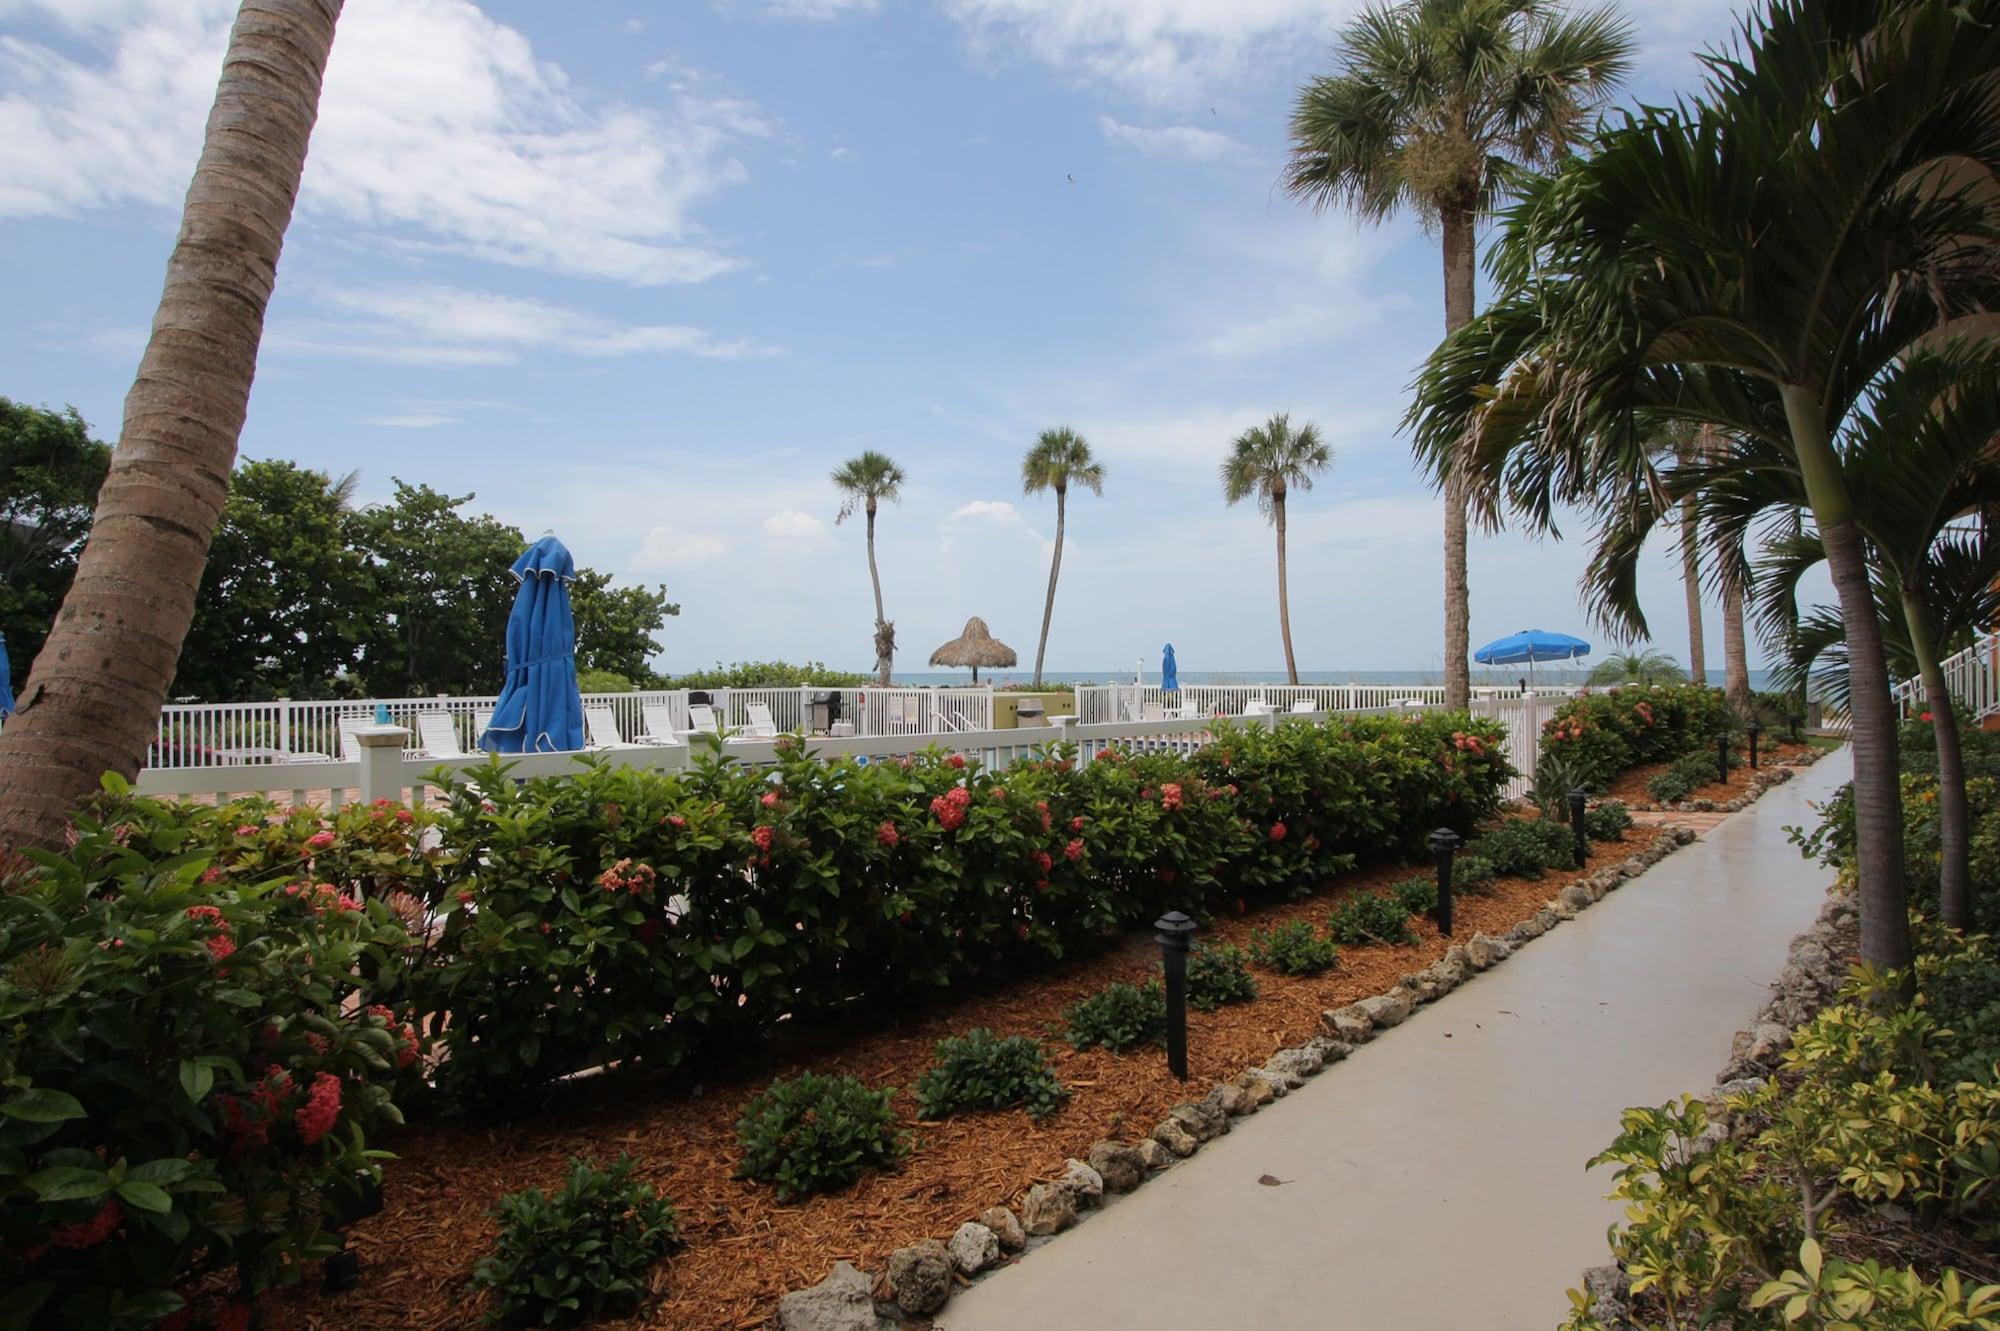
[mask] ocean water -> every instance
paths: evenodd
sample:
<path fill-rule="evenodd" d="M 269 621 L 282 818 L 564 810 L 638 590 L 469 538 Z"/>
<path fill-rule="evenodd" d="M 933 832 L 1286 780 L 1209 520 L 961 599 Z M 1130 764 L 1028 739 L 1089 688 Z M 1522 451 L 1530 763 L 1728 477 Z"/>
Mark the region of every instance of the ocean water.
<path fill-rule="evenodd" d="M 1402 684 L 1443 685 L 1442 671 L 1374 671 L 1300 671 L 1300 684 Z M 1182 671 L 1179 678 L 1182 684 L 1281 684 L 1287 681 L 1284 671 Z M 1064 685 L 1079 684 L 1132 683 L 1136 670 L 1129 666 L 1122 671 L 1044 672 L 1043 683 Z M 912 686 L 964 685 L 971 683 L 969 670 L 947 671 L 895 672 L 894 683 Z M 1589 670 L 1538 665 L 1534 677 L 1537 684 L 1582 684 L 1587 678 Z M 1503 670 L 1475 669 L 1470 676 L 1472 685 L 1504 687 L 1526 677 L 1522 669 L 1512 668 Z M 1032 680 L 1032 670 L 980 671 L 980 682 L 998 685 L 1023 684 Z M 1767 688 L 1769 671 L 1754 668 L 1749 673 L 1752 689 Z M 1150 662 L 1145 678 L 1148 683 L 1159 683 L 1157 662 Z M 1724 682 L 1723 671 L 1708 671 L 1708 681 L 1719 688 Z"/>

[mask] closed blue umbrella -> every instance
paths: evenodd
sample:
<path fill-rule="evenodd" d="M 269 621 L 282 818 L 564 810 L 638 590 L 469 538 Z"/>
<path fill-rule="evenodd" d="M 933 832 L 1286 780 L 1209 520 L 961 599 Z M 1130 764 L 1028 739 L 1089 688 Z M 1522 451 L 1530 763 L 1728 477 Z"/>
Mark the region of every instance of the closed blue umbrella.
<path fill-rule="evenodd" d="M 0 635 L 0 717 L 11 715 L 15 709 L 15 701 L 11 686 L 11 673 L 4 635 Z"/>
<path fill-rule="evenodd" d="M 1533 629 L 1500 638 L 1477 649 L 1473 658 L 1481 664 L 1498 665 L 1528 664 L 1531 681 L 1534 665 L 1539 662 L 1570 660 L 1587 656 L 1591 649 L 1590 644 L 1569 635 Z"/>
<path fill-rule="evenodd" d="M 568 588 L 576 573 L 569 550 L 553 537 L 540 538 L 511 567 L 521 584 L 506 630 L 507 678 L 489 725 L 478 741 L 485 750 L 498 753 L 573 751 L 584 749 L 584 722 L 575 669 L 575 629 Z"/>
<path fill-rule="evenodd" d="M 1178 671 L 1174 647 L 1169 642 L 1163 649 L 1161 688 L 1163 692 L 1175 692 L 1179 690 Z"/>

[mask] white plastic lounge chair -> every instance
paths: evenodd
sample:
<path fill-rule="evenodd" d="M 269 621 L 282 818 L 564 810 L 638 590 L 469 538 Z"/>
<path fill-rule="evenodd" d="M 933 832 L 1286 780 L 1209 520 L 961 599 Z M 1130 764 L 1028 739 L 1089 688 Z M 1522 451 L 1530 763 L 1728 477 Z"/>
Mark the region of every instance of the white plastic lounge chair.
<path fill-rule="evenodd" d="M 429 711 L 418 714 L 417 727 L 423 756 L 435 759 L 461 758 L 466 756 L 459 739 L 455 717 L 444 711 Z"/>
<path fill-rule="evenodd" d="M 481 748 L 483 739 L 492 722 L 494 713 L 490 711 L 478 711 L 473 714 L 472 730 L 474 747 Z"/>
<path fill-rule="evenodd" d="M 1269 702 L 1261 696 L 1248 700 L 1244 705 L 1243 716 L 1269 716 L 1274 714 L 1274 710 Z"/>
<path fill-rule="evenodd" d="M 584 712 L 588 736 L 586 748 L 590 750 L 612 749 L 625 747 L 613 709 L 607 705 L 585 707 Z"/>
<path fill-rule="evenodd" d="M 1140 720 L 1153 721 L 1165 719 L 1165 710 L 1163 704 L 1157 701 L 1147 701 L 1142 704 Z"/>
<path fill-rule="evenodd" d="M 690 704 L 689 709 L 690 724 L 689 728 L 691 733 L 706 734 L 716 734 L 721 731 L 712 706 L 708 704 Z"/>
<path fill-rule="evenodd" d="M 642 734 L 634 738 L 633 743 L 642 745 L 669 746 L 684 743 L 675 731 L 669 706 L 663 703 L 642 705 L 642 716 L 645 728 Z"/>
<path fill-rule="evenodd" d="M 1312 713 L 1318 710 L 1318 705 L 1310 699 L 1297 699 L 1290 706 L 1290 712 L 1297 714 Z"/>
<path fill-rule="evenodd" d="M 741 732 L 746 738 L 767 739 L 777 738 L 778 732 L 769 705 L 760 701 L 746 705 L 747 723 Z"/>
<path fill-rule="evenodd" d="M 348 762 L 361 762 L 361 747 L 356 736 L 359 729 L 364 723 L 364 718 L 358 716 L 342 717 L 338 723 L 338 732 L 340 760 Z"/>

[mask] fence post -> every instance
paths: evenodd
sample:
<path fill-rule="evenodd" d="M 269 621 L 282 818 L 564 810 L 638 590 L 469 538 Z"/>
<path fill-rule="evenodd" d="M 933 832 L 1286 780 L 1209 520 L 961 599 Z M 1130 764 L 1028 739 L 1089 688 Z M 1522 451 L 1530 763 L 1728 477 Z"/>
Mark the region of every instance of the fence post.
<path fill-rule="evenodd" d="M 279 706 L 278 747 L 280 751 L 289 756 L 292 750 L 291 737 L 291 707 L 289 698 L 282 697 L 277 700 Z"/>
<path fill-rule="evenodd" d="M 365 804 L 384 798 L 399 801 L 403 798 L 403 748 L 411 733 L 406 727 L 393 725 L 369 725 L 356 729 L 355 739 L 360 751 L 359 798 Z"/>

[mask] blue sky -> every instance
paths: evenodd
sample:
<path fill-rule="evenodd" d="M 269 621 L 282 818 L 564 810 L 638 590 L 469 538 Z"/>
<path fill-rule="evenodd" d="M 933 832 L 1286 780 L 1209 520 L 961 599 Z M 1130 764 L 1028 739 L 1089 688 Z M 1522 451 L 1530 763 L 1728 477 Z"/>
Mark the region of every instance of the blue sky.
<path fill-rule="evenodd" d="M 1298 209 L 1276 188 L 1292 89 L 1321 67 L 1351 0 L 486 0 L 347 0 L 298 214 L 288 238 L 241 450 L 362 475 L 361 498 L 386 496 L 393 476 L 463 494 L 532 535 L 553 529 L 586 563 L 668 587 L 684 609 L 662 637 L 665 667 L 774 655 L 866 666 L 872 616 L 860 530 L 837 525 L 827 471 L 864 447 L 889 452 L 911 476 L 904 501 L 881 518 L 885 593 L 908 669 L 976 613 L 1031 660 L 1054 525 L 1052 499 L 1020 496 L 1018 458 L 1040 429 L 1065 423 L 1085 433 L 1109 469 L 1104 498 L 1074 498 L 1048 667 L 1109 670 L 1172 639 L 1187 671 L 1278 668 L 1272 535 L 1253 509 L 1224 507 L 1214 473 L 1231 436 L 1276 410 L 1318 422 L 1336 450 L 1334 470 L 1293 505 L 1291 611 L 1302 670 L 1437 669 L 1441 643 L 1439 512 L 1395 432 L 1408 380 L 1442 328 L 1439 257 L 1412 218 L 1371 229 Z M 0 268 L 12 314 L 0 327 L 0 394 L 78 409 L 110 439 L 153 309 L 233 6 L 228 0 L 0 0 Z M 1575 587 L 1583 546 L 1476 536 L 1471 560 L 1473 642 L 1526 627 L 1581 628 Z M 1642 56 L 1627 96 L 1656 101 L 1694 83 L 1692 50 L 1724 38 L 1733 19 L 1718 0 L 1669 0 L 1633 10 Z M 1661 647 L 1684 658 L 1687 637 L 1669 550 L 1659 551 L 1643 585 Z"/>

